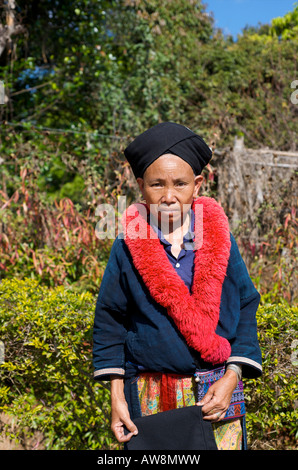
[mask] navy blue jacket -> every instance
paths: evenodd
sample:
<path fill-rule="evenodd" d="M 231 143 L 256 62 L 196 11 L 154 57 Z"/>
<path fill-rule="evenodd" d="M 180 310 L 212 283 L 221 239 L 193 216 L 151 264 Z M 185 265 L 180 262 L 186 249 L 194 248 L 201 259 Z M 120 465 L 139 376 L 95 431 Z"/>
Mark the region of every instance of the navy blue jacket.
<path fill-rule="evenodd" d="M 132 258 L 124 239 L 118 236 L 114 241 L 101 285 L 96 305 L 94 324 L 93 348 L 94 376 L 95 380 L 108 380 L 113 375 L 127 377 L 139 369 L 187 374 L 193 374 L 197 368 L 213 369 L 215 365 L 207 364 L 202 361 L 198 352 L 190 348 L 165 309 L 152 298 L 142 278 L 133 263 Z M 260 301 L 260 295 L 252 282 L 233 236 L 230 232 L 231 246 L 227 270 L 222 289 L 219 320 L 216 333 L 228 339 L 231 345 L 231 355 L 227 362 L 241 364 L 244 377 L 259 377 L 262 372 L 262 360 L 257 334 L 256 312 Z"/>

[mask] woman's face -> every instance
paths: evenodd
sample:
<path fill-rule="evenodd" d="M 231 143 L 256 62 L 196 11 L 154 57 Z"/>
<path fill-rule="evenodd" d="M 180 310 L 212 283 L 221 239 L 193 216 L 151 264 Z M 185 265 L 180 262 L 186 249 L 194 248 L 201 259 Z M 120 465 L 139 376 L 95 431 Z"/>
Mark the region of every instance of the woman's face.
<path fill-rule="evenodd" d="M 183 217 L 189 210 L 194 198 L 198 196 L 198 192 L 203 180 L 201 175 L 195 176 L 193 171 L 190 165 L 178 156 L 171 154 L 165 154 L 156 159 L 146 170 L 142 178 L 136 178 L 143 196 L 150 211 L 158 221 L 159 223 L 163 220 L 168 220 L 170 225 L 183 223 Z"/>

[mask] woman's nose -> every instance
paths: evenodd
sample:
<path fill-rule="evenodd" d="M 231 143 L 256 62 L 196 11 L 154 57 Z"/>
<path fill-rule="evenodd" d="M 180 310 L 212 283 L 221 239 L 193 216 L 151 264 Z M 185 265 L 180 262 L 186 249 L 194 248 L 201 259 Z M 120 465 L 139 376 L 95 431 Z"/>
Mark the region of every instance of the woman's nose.
<path fill-rule="evenodd" d="M 162 202 L 164 202 L 168 204 L 176 202 L 176 198 L 173 190 L 169 188 L 170 189 L 165 189 L 165 191 L 163 195 Z"/>

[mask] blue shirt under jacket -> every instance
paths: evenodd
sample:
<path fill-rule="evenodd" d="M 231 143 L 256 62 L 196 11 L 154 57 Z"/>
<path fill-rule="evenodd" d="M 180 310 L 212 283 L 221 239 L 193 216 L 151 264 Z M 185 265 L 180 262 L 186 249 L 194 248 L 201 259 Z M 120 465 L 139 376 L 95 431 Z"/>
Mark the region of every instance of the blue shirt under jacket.
<path fill-rule="evenodd" d="M 165 239 L 163 234 L 160 228 L 152 222 L 152 226 L 159 238 L 162 243 L 167 255 L 168 259 L 190 291 L 192 285 L 194 270 L 194 264 L 195 252 L 193 251 L 194 245 L 193 241 L 195 233 L 194 232 L 194 224 L 195 218 L 194 213 L 192 209 L 190 209 L 190 224 L 189 229 L 183 238 L 183 247 L 180 252 L 177 258 L 172 254 L 171 249 L 172 246 L 170 242 Z M 147 222 L 150 223 L 150 217 L 148 216 Z"/>
<path fill-rule="evenodd" d="M 93 350 L 94 376 L 95 380 L 108 380 L 111 375 L 128 376 L 138 370 L 162 371 L 183 374 L 193 374 L 197 368 L 211 369 L 216 366 L 202 362 L 198 352 L 188 347 L 185 340 L 164 308 L 153 299 L 134 265 L 129 251 L 124 239 L 118 236 L 114 241 L 100 288 L 95 311 L 93 339 Z M 262 358 L 257 336 L 256 312 L 260 301 L 260 295 L 252 283 L 245 264 L 240 254 L 235 238 L 230 232 L 231 248 L 227 271 L 222 288 L 219 320 L 216 333 L 228 339 L 231 345 L 232 353 L 227 362 L 241 364 L 243 377 L 259 377 L 262 372 Z M 162 243 L 170 262 L 190 290 L 193 277 L 194 253 L 191 247 L 194 223 L 193 211 L 191 209 L 191 226 L 184 238 L 184 247 L 176 259 L 171 252 L 171 244 L 165 239 L 159 228 L 153 225 Z"/>

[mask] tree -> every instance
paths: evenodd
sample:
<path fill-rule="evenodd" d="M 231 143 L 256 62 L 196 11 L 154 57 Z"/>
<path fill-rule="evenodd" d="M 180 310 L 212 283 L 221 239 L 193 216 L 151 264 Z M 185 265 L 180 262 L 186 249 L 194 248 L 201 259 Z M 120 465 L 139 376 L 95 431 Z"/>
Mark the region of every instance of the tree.
<path fill-rule="evenodd" d="M 293 39 L 297 38 L 298 34 L 298 3 L 295 3 L 295 7 L 293 11 L 289 12 L 283 17 L 278 17 L 273 19 L 269 33 L 271 36 L 275 36 L 279 37 L 283 39 Z"/>

